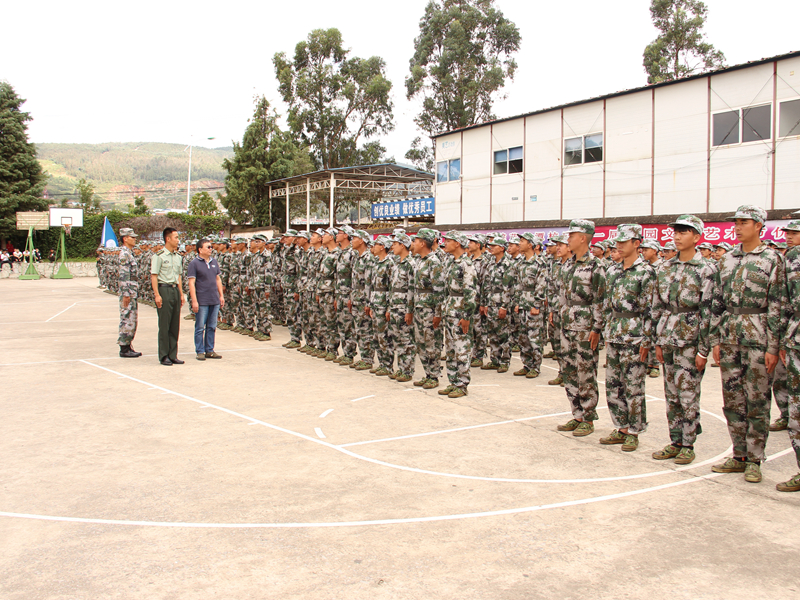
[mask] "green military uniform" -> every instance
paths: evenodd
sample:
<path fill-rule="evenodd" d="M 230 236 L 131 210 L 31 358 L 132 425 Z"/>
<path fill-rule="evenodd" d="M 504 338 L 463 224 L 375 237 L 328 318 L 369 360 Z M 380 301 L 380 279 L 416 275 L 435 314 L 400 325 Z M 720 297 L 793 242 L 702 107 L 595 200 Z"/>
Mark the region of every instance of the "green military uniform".
<path fill-rule="evenodd" d="M 159 361 L 177 359 L 177 346 L 180 329 L 181 291 L 180 286 L 182 269 L 182 259 L 180 255 L 164 248 L 152 256 L 150 273 L 157 276 L 158 284 L 158 292 L 162 301 L 162 306 L 158 310 L 158 353 Z"/>

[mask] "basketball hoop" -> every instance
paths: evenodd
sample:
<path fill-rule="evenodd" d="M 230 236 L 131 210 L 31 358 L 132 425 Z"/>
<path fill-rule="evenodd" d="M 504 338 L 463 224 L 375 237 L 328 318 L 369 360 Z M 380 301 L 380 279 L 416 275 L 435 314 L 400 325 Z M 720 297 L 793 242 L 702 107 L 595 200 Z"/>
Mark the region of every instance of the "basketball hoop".
<path fill-rule="evenodd" d="M 67 236 L 71 236 L 71 229 L 72 225 L 70 224 L 66 224 L 63 226 Z"/>

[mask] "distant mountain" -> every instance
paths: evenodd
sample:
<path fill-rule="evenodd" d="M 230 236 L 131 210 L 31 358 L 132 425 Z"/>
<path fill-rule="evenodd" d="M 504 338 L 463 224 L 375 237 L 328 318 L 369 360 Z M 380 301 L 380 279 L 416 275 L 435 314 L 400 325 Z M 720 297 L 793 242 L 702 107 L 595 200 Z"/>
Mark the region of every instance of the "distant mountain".
<path fill-rule="evenodd" d="M 158 143 L 55 144 L 36 144 L 39 162 L 50 177 L 46 193 L 51 202 L 60 202 L 64 199 L 76 199 L 75 185 L 81 177 L 94 184 L 96 193 L 102 200 L 104 208 L 126 209 L 136 195 L 144 196 L 149 208 L 185 208 L 189 153 L 185 145 Z M 232 147 L 210 149 L 193 146 L 191 180 L 192 194 L 206 189 L 212 196 L 223 191 L 226 172 L 222 167 L 222 160 L 234 156 Z"/>

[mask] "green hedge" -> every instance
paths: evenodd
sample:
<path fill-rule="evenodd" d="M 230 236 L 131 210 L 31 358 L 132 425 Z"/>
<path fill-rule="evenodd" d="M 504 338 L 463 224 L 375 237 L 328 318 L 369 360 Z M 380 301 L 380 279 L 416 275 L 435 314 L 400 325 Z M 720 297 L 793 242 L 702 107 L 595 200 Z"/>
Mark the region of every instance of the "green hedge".
<path fill-rule="evenodd" d="M 163 228 L 172 227 L 188 236 L 197 237 L 216 234 L 227 229 L 230 223 L 228 217 L 199 216 L 177 213 L 162 215 L 134 216 L 128 213 L 119 211 L 110 211 L 104 213 L 84 216 L 84 226 L 72 230 L 71 235 L 66 237 L 66 250 L 68 258 L 94 257 L 101 240 L 104 220 L 107 216 L 119 240 L 119 228 L 124 227 L 131 227 L 143 238 L 160 241 Z M 52 228 L 45 231 L 34 231 L 34 246 L 40 250 L 42 258 L 46 259 L 51 248 L 56 250 L 60 234 L 60 228 Z M 25 247 L 27 234 L 19 231 L 19 235 L 10 238 L 13 245 L 21 249 Z"/>

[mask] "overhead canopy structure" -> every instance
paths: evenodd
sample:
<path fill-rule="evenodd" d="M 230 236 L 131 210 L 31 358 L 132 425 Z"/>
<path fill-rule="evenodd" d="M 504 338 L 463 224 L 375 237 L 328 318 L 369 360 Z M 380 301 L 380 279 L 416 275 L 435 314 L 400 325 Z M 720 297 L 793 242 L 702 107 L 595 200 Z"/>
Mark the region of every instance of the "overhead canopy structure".
<path fill-rule="evenodd" d="M 376 164 L 323 170 L 268 182 L 270 199 L 285 199 L 287 203 L 287 219 L 286 228 L 290 229 L 290 218 L 289 203 L 293 196 L 304 195 L 306 200 L 307 229 L 310 229 L 311 196 L 312 192 L 318 193 L 328 189 L 330 223 L 333 227 L 335 220 L 335 203 L 337 199 L 357 200 L 406 199 L 432 196 L 434 174 L 399 164 Z"/>

